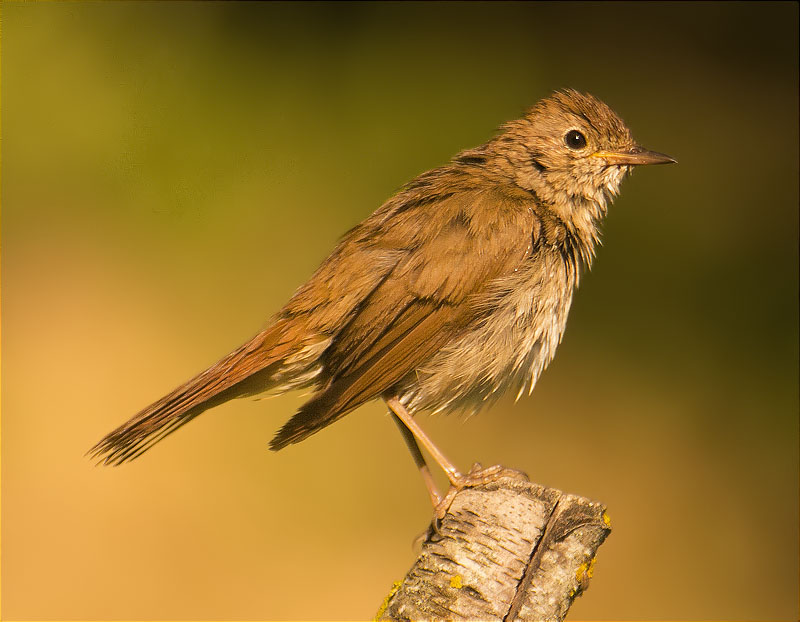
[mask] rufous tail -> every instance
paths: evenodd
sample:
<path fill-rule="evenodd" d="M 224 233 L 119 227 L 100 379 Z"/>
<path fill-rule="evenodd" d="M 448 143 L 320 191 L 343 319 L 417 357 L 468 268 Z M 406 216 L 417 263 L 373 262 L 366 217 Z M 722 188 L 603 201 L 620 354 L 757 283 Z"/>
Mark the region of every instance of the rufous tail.
<path fill-rule="evenodd" d="M 206 370 L 138 413 L 128 421 L 107 435 L 89 450 L 88 454 L 106 465 L 118 465 L 136 458 L 167 436 L 206 410 L 234 398 L 255 393 L 264 388 L 269 388 L 270 379 L 281 366 L 283 362 L 296 348 L 297 332 L 287 320 L 279 320 Z"/>

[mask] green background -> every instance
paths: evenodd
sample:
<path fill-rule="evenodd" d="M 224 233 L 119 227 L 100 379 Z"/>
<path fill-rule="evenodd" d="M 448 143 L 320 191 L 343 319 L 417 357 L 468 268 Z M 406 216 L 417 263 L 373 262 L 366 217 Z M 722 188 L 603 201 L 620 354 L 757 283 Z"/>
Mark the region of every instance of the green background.
<path fill-rule="evenodd" d="M 574 619 L 797 619 L 798 607 L 798 4 L 368 3 L 350 4 L 2 3 L 2 619 L 175 619 L 370 618 L 416 556 L 411 543 L 430 518 L 429 501 L 399 435 L 380 404 L 369 404 L 308 441 L 273 455 L 266 442 L 302 401 L 301 395 L 232 403 L 209 412 L 133 464 L 118 469 L 96 468 L 82 455 L 102 434 L 253 335 L 312 272 L 343 233 L 414 176 L 487 139 L 495 128 L 556 88 L 574 87 L 600 96 L 624 118 L 641 144 L 676 157 L 680 165 L 637 170 L 610 211 L 594 270 L 582 280 L 560 352 L 530 398 L 504 401 L 471 420 L 424 416 L 421 423 L 458 465 L 501 463 L 527 471 L 534 481 L 606 502 L 615 530 L 600 551 L 591 588 L 573 607 Z"/>

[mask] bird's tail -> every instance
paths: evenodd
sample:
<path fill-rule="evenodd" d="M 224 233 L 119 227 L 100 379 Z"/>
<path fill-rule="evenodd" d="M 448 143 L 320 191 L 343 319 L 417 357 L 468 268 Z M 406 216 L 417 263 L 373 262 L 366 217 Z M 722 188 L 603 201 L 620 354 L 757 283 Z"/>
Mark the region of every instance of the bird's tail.
<path fill-rule="evenodd" d="M 315 374 L 314 368 L 324 343 L 314 339 L 310 345 L 296 325 L 288 320 L 278 320 L 251 340 L 184 384 L 138 413 L 128 421 L 108 434 L 89 450 L 88 455 L 107 465 L 118 465 L 139 456 L 155 444 L 206 410 L 234 398 L 249 395 L 276 388 L 288 388 L 310 384 Z"/>

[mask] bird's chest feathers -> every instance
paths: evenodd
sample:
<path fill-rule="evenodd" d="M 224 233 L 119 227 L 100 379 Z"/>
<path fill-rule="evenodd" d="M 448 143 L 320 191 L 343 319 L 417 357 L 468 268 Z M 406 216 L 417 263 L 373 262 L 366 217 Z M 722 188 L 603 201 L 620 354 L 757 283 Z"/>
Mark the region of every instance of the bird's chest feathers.
<path fill-rule="evenodd" d="M 563 334 L 578 275 L 578 267 L 573 259 L 562 251 L 550 247 L 533 254 L 513 275 L 495 284 L 499 292 L 494 313 L 485 320 L 481 329 L 489 334 L 494 347 L 489 349 L 495 356 L 486 360 L 486 366 L 499 380 L 505 374 L 508 379 L 507 383 L 521 393 L 526 389 L 530 390 L 541 372 L 552 359 Z"/>
<path fill-rule="evenodd" d="M 459 338 L 444 348 L 430 361 L 416 372 L 414 386 L 409 388 L 405 401 L 412 408 L 436 411 L 450 408 L 473 412 L 508 389 L 516 390 L 518 396 L 532 388 L 540 374 L 553 357 L 564 330 L 577 277 L 575 264 L 554 248 L 538 248 L 510 274 L 495 280 L 476 302 L 487 310 L 480 319 Z"/>

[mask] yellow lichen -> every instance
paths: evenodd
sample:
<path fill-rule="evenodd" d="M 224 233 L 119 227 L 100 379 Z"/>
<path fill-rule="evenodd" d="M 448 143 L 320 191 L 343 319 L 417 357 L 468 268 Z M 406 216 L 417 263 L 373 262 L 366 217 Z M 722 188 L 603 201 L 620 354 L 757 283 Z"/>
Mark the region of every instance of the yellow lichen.
<path fill-rule="evenodd" d="M 593 575 L 593 571 L 596 561 L 596 557 L 593 557 L 590 562 L 588 568 L 586 572 L 586 576 L 591 579 Z"/>
<path fill-rule="evenodd" d="M 584 575 L 588 575 L 588 570 L 590 566 L 586 561 L 580 565 L 576 571 L 575 576 L 579 583 L 583 581 Z"/>
<path fill-rule="evenodd" d="M 575 595 L 584 591 L 588 588 L 588 584 L 593 575 L 593 571 L 596 560 L 596 556 L 587 561 L 581 564 L 576 571 L 575 575 L 577 583 L 577 586 L 570 591 L 569 598 L 573 598 Z"/>
<path fill-rule="evenodd" d="M 611 520 L 608 514 L 604 511 L 602 515 L 602 518 L 605 525 L 609 528 L 611 527 Z"/>
<path fill-rule="evenodd" d="M 457 589 L 459 589 L 463 587 L 462 577 L 459 575 L 454 575 L 450 580 L 450 587 Z"/>
<path fill-rule="evenodd" d="M 385 598 L 378 611 L 375 617 L 375 622 L 377 622 L 381 620 L 389 604 L 389 601 L 398 590 L 402 584 L 402 581 L 395 581 L 389 593 Z"/>

